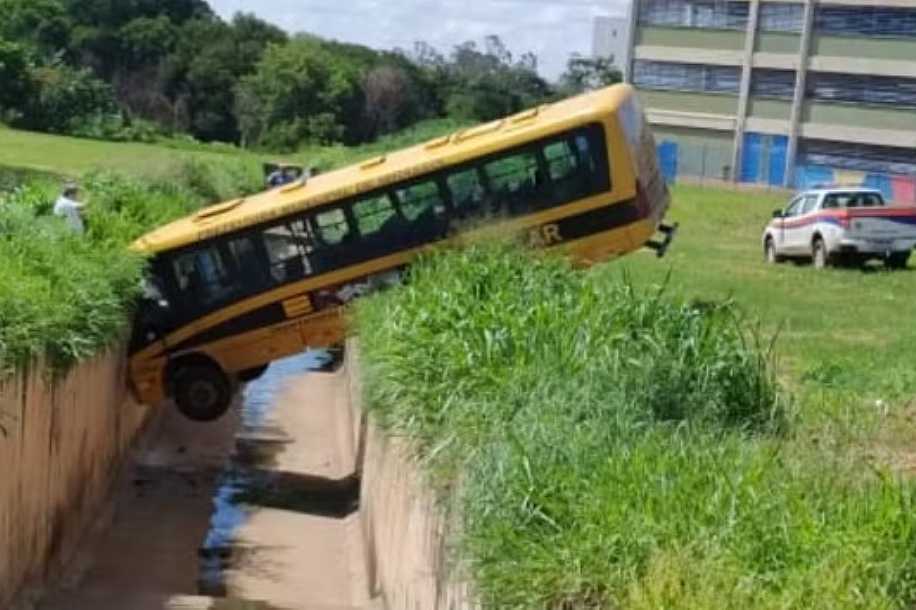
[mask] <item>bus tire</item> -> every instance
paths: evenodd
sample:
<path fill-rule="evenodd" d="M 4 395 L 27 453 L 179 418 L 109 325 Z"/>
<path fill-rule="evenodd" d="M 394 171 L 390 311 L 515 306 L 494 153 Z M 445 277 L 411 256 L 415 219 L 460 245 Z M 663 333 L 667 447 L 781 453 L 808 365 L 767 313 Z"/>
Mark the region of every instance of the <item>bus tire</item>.
<path fill-rule="evenodd" d="M 236 376 L 239 381 L 243 383 L 249 383 L 258 380 L 265 374 L 269 367 L 269 363 L 261 366 L 252 368 L 239 372 Z"/>
<path fill-rule="evenodd" d="M 231 382 L 222 370 L 214 364 L 194 363 L 180 368 L 175 372 L 174 381 L 173 399 L 179 411 L 190 420 L 198 422 L 212 422 L 222 417 L 229 409 L 232 403 L 233 391 Z"/>

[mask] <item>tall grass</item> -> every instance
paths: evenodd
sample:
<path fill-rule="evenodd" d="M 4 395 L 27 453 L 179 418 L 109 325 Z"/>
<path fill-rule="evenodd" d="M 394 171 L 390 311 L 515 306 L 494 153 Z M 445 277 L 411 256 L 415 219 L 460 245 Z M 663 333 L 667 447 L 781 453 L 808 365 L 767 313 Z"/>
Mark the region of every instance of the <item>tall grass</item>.
<path fill-rule="evenodd" d="M 901 608 L 916 597 L 916 534 L 912 487 L 859 467 L 829 450 L 802 444 L 794 435 L 795 409 L 774 377 L 770 347 L 730 302 L 685 302 L 660 289 L 637 290 L 629 281 L 573 272 L 564 262 L 500 246 L 485 246 L 428 259 L 413 270 L 408 287 L 359 303 L 356 314 L 364 354 L 368 403 L 385 426 L 414 440 L 434 485 L 442 494 L 454 493 L 463 518 L 457 549 L 469 566 L 482 602 L 488 608 Z"/>
<path fill-rule="evenodd" d="M 0 195 L 0 375 L 7 375 L 27 366 L 37 358 L 46 358 L 54 371 L 63 371 L 124 337 L 139 289 L 146 261 L 128 250 L 129 243 L 152 228 L 184 215 L 207 203 L 260 189 L 261 179 L 245 161 L 228 160 L 223 165 L 192 161 L 153 181 L 107 172 L 88 174 L 81 183 L 88 207 L 86 214 L 87 233 L 83 236 L 73 234 L 60 219 L 52 217 L 53 203 L 60 190 L 57 182 L 39 178 Z"/>

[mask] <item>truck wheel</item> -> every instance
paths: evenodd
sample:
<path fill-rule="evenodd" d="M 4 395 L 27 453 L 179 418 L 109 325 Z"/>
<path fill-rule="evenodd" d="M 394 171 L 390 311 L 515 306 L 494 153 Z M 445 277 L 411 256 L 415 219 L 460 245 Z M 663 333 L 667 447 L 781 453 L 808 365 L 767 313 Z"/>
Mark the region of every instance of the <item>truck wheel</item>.
<path fill-rule="evenodd" d="M 210 422 L 219 419 L 229 410 L 232 400 L 232 385 L 223 371 L 216 365 L 199 363 L 189 365 L 180 369 L 175 373 L 174 382 L 174 400 L 179 411 L 190 420 L 200 422 Z"/>
<path fill-rule="evenodd" d="M 910 251 L 906 251 L 904 252 L 896 252 L 889 255 L 885 260 L 885 265 L 891 269 L 903 269 L 907 268 L 908 263 L 910 256 Z"/>
<path fill-rule="evenodd" d="M 816 269 L 823 269 L 830 265 L 831 261 L 825 244 L 821 238 L 816 238 L 813 243 L 812 250 L 813 264 Z"/>
<path fill-rule="evenodd" d="M 779 256 L 777 253 L 774 241 L 772 238 L 768 237 L 765 243 L 765 259 L 768 264 L 775 264 L 783 262 L 783 257 Z"/>
<path fill-rule="evenodd" d="M 263 376 L 269 368 L 269 363 L 261 366 L 249 369 L 239 372 L 236 376 L 239 381 L 243 383 L 247 383 L 255 381 Z"/>

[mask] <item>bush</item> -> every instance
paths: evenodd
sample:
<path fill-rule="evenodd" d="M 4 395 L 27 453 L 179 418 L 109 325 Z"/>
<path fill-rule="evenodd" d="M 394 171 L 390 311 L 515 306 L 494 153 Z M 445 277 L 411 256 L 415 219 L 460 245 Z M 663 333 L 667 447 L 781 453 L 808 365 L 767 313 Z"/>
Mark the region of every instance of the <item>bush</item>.
<path fill-rule="evenodd" d="M 768 348 L 732 303 L 689 303 L 658 290 L 640 291 L 625 279 L 606 283 L 599 274 L 576 273 L 560 260 L 501 246 L 483 246 L 430 258 L 415 267 L 405 288 L 359 302 L 356 310 L 368 404 L 385 428 L 414 440 L 434 488 L 451 498 L 462 514 L 457 550 L 470 569 L 483 607 L 498 608 L 891 608 L 912 603 L 916 589 L 916 521 L 913 515 L 913 487 L 860 468 L 828 451 L 792 444 L 792 406 L 776 382 Z"/>
<path fill-rule="evenodd" d="M 93 76 L 88 69 L 74 68 L 60 61 L 56 61 L 34 69 L 32 75 L 37 93 L 26 101 L 22 109 L 22 118 L 18 126 L 33 130 L 67 134 L 77 131 L 89 124 L 118 120 L 119 110 L 114 99 L 114 93 L 109 85 Z"/>

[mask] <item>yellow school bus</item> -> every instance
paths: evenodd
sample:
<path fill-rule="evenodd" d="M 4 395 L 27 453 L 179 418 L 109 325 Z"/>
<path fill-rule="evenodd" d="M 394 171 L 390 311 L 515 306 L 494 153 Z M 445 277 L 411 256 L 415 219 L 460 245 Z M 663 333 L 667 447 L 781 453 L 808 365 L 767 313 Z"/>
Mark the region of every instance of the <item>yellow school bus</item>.
<path fill-rule="evenodd" d="M 650 246 L 663 255 L 675 231 L 662 222 L 669 205 L 669 193 L 657 167 L 655 145 L 632 88 L 619 85 L 469 129 L 313 178 L 304 178 L 264 193 L 211 206 L 140 238 L 132 248 L 151 257 L 147 293 L 140 306 L 131 343 L 130 382 L 140 401 L 152 404 L 171 397 L 184 415 L 200 422 L 219 418 L 229 407 L 236 380 L 249 381 L 259 376 L 272 361 L 315 347 L 327 347 L 341 343 L 345 332 L 343 306 L 360 295 L 398 282 L 406 266 L 423 250 L 451 243 L 464 243 L 495 232 L 521 236 L 536 246 L 561 249 L 584 266 Z"/>

